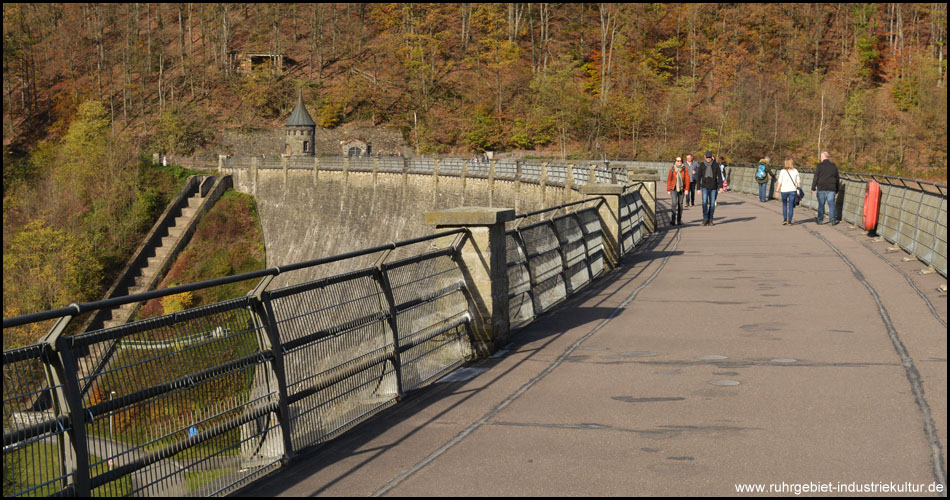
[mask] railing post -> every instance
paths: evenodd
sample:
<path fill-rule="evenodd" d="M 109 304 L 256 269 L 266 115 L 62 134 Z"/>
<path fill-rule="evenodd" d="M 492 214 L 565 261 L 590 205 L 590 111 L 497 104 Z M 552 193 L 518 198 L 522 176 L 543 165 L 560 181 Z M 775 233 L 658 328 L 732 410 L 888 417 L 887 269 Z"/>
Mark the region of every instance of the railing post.
<path fill-rule="evenodd" d="M 63 460 L 61 473 L 72 478 L 71 482 L 75 490 L 74 496 L 91 496 L 88 445 L 86 438 L 86 421 L 83 409 L 78 380 L 78 367 L 74 354 L 68 344 L 68 339 L 62 335 L 72 316 L 66 316 L 59 319 L 41 342 L 47 345 L 51 352 L 44 364 L 52 386 L 53 405 L 56 416 L 68 416 L 70 430 L 65 431 L 60 447 L 60 455 Z M 50 362 L 52 366 L 45 363 Z"/>
<path fill-rule="evenodd" d="M 425 223 L 440 228 L 454 228 L 463 227 L 468 229 L 468 237 L 461 247 L 461 270 L 465 278 L 471 302 L 469 307 L 472 317 L 473 348 L 478 357 L 485 357 L 509 342 L 510 331 L 505 222 L 514 220 L 515 212 L 511 209 L 476 207 L 463 207 L 425 213 Z"/>
<path fill-rule="evenodd" d="M 641 181 L 640 195 L 643 202 L 645 211 L 643 219 L 646 227 L 649 232 L 654 232 L 656 227 L 656 193 L 658 180 L 658 175 L 656 172 L 637 167 L 627 167 L 627 184 L 634 184 Z"/>
<path fill-rule="evenodd" d="M 558 243 L 558 252 L 561 262 L 561 269 L 560 271 L 561 279 L 565 287 L 565 295 L 569 296 L 574 292 L 573 283 L 570 276 L 568 258 L 566 252 L 566 248 L 561 233 L 558 229 L 556 224 L 552 218 L 546 221 L 555 237 Z M 586 244 L 585 246 L 585 258 L 586 256 Z"/>
<path fill-rule="evenodd" d="M 382 262 L 390 253 L 388 250 L 374 267 L 374 277 L 382 292 L 389 312 L 388 317 L 388 322 L 392 335 L 393 348 L 392 353 L 392 360 L 394 371 L 396 376 L 397 394 L 397 399 L 401 399 L 404 395 L 401 355 L 400 350 L 398 322 L 394 296 L 392 290 L 392 286 L 388 276 L 388 272 Z"/>
<path fill-rule="evenodd" d="M 598 214 L 601 220 L 605 259 L 608 267 L 614 268 L 619 266 L 622 255 L 621 242 L 622 244 L 620 204 L 623 189 L 622 185 L 595 184 L 580 187 L 580 191 L 588 198 L 602 198 L 606 201 L 598 205 Z"/>
<path fill-rule="evenodd" d="M 260 337 L 264 342 L 264 347 L 271 351 L 273 357 L 272 366 L 278 389 L 278 420 L 281 430 L 283 450 L 281 462 L 285 464 L 292 460 L 295 455 L 291 439 L 291 428 L 289 402 L 283 353 L 283 349 L 276 323 L 276 317 L 268 294 L 264 291 L 275 276 L 267 276 L 261 280 L 257 287 L 248 293 L 250 309 L 257 322 L 264 331 L 265 335 Z"/>

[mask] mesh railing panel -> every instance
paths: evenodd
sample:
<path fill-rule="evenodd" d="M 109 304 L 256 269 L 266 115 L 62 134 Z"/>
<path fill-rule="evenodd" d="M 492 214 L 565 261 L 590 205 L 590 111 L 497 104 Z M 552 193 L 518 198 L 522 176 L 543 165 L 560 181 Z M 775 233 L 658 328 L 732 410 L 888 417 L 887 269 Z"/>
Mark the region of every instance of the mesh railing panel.
<path fill-rule="evenodd" d="M 340 171 L 344 170 L 344 157 L 340 156 L 321 156 L 318 158 L 319 166 L 319 170 L 336 171 Z"/>
<path fill-rule="evenodd" d="M 506 232 L 506 253 L 509 288 L 509 320 L 512 326 L 532 320 L 535 316 L 531 293 L 531 279 L 528 269 L 528 262 L 516 230 Z"/>
<path fill-rule="evenodd" d="M 378 171 L 382 172 L 399 173 L 403 172 L 403 169 L 405 165 L 403 158 L 399 157 L 380 157 L 378 160 Z"/>
<path fill-rule="evenodd" d="M 534 164 L 522 164 L 522 180 L 530 182 L 540 183 L 542 174 L 542 166 Z"/>
<path fill-rule="evenodd" d="M 574 165 L 575 166 L 570 166 L 573 178 L 573 184 L 577 186 L 582 186 L 590 184 L 589 173 L 589 167 L 578 166 Z"/>
<path fill-rule="evenodd" d="M 582 230 L 575 214 L 569 214 L 557 218 L 553 220 L 559 242 L 560 249 L 563 261 L 563 272 L 565 277 L 566 293 L 569 295 L 590 281 L 591 276 L 587 261 L 587 251 Z"/>
<path fill-rule="evenodd" d="M 392 333 L 388 321 L 389 309 L 381 288 L 370 269 L 278 289 L 265 295 L 273 310 L 275 324 L 284 350 L 284 366 L 292 427 L 291 440 L 295 450 L 327 440 L 359 419 L 393 402 L 398 394 L 395 382 Z"/>
<path fill-rule="evenodd" d="M 61 385 L 51 383 L 45 368 L 56 363 L 51 357 L 51 352 L 42 345 L 34 345 L 3 352 L 3 402 L 4 434 L 3 457 L 3 497 L 28 496 L 74 495 L 69 486 L 73 481 L 71 471 L 64 469 L 61 454 L 68 453 L 68 446 L 64 443 L 71 424 L 68 418 L 58 415 L 54 409 L 52 391 L 62 390 Z"/>
<path fill-rule="evenodd" d="M 603 271 L 604 265 L 603 230 L 598 212 L 593 208 L 577 211 L 577 217 L 580 228 L 583 234 L 583 240 L 586 252 L 586 260 L 591 280 L 596 277 Z"/>
<path fill-rule="evenodd" d="M 466 162 L 466 161 L 459 159 L 444 159 L 439 161 L 439 169 L 440 175 L 456 176 L 459 177 L 462 175 L 463 168 Z"/>
<path fill-rule="evenodd" d="M 500 162 L 495 163 L 495 178 L 498 179 L 511 180 L 515 180 L 517 172 L 518 166 L 516 163 Z"/>
<path fill-rule="evenodd" d="M 92 492 L 94 496 L 140 495 L 159 496 L 205 495 L 237 486 L 277 464 L 283 453 L 277 421 L 272 412 L 277 401 L 276 386 L 261 340 L 262 333 L 251 316 L 246 299 L 239 299 L 66 338 L 79 362 L 79 386 L 84 389 L 83 406 L 91 418 L 86 424 Z"/>
<path fill-rule="evenodd" d="M 408 172 L 413 173 L 430 174 L 434 172 L 436 159 L 418 158 L 413 158 L 408 161 Z"/>
<path fill-rule="evenodd" d="M 490 163 L 480 162 L 478 163 L 469 163 L 467 166 L 467 176 L 477 178 L 488 178 L 491 172 L 491 168 Z"/>
<path fill-rule="evenodd" d="M 556 303 L 566 297 L 567 293 L 562 273 L 563 263 L 553 225 L 546 221 L 524 228 L 520 230 L 527 257 L 533 292 L 533 306 L 536 314 L 547 310 Z"/>
<path fill-rule="evenodd" d="M 371 157 L 357 156 L 352 156 L 348 158 L 350 171 L 359 172 L 372 172 L 375 167 L 375 159 Z"/>
<path fill-rule="evenodd" d="M 463 344 L 463 325 L 468 321 L 468 307 L 464 292 L 464 278 L 457 264 L 448 251 L 439 251 L 403 260 L 384 266 L 391 286 L 396 310 L 400 349 L 405 351 L 402 355 L 402 375 L 405 390 L 411 390 L 461 364 L 468 353 Z"/>
<path fill-rule="evenodd" d="M 563 165 L 549 165 L 547 171 L 547 184 L 554 185 L 559 185 L 563 186 L 565 184 L 567 177 L 567 169 L 570 167 Z"/>

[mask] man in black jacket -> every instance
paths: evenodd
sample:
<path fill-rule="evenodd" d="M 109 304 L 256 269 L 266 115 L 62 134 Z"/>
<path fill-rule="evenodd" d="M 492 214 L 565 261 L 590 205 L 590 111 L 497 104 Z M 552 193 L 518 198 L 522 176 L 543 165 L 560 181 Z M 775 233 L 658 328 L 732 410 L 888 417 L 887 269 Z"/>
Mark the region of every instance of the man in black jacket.
<path fill-rule="evenodd" d="M 836 197 L 839 187 L 839 175 L 837 166 L 829 160 L 830 156 L 828 152 L 822 152 L 820 155 L 821 162 L 816 166 L 811 191 L 817 194 L 817 224 L 823 224 L 824 208 L 826 201 L 829 205 L 829 219 L 832 225 L 838 224 L 836 217 Z"/>
<path fill-rule="evenodd" d="M 722 173 L 719 164 L 714 160 L 710 151 L 706 151 L 705 156 L 705 161 L 699 165 L 699 185 L 702 190 L 702 196 L 703 226 L 714 225 L 713 218 L 717 193 L 722 190 L 723 182 Z"/>

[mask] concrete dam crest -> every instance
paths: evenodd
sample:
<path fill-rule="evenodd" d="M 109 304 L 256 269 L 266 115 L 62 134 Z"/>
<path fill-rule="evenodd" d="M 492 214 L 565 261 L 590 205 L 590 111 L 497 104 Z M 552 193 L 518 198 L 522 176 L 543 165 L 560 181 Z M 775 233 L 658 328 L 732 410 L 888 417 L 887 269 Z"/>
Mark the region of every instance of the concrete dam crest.
<path fill-rule="evenodd" d="M 514 208 L 518 214 L 583 199 L 583 195 L 575 190 L 559 186 L 498 179 L 383 172 L 364 172 L 291 169 L 225 169 L 234 176 L 235 189 L 256 196 L 266 246 L 267 266 L 277 266 L 320 258 L 431 234 L 436 229 L 424 223 L 424 212 L 463 206 L 476 206 Z M 276 287 L 372 265 L 371 256 L 278 276 Z"/>

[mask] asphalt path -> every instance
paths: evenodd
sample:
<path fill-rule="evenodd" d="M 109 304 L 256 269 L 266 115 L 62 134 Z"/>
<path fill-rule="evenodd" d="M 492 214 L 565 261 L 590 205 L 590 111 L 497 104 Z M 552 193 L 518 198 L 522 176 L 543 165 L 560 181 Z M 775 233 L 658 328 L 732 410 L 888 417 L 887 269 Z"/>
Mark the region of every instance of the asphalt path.
<path fill-rule="evenodd" d="M 614 269 L 532 324 L 514 333 L 511 344 L 492 358 L 473 362 L 450 378 L 409 395 L 406 400 L 333 441 L 299 456 L 294 462 L 237 493 L 242 496 L 529 496 L 790 495 L 798 494 L 946 496 L 947 396 L 947 298 L 937 288 L 947 282 L 937 274 L 918 274 L 924 266 L 848 224 L 816 225 L 813 211 L 799 207 L 792 226 L 783 226 L 779 201 L 761 202 L 752 195 L 723 193 L 716 209 L 715 226 L 703 227 L 700 206 L 686 209 L 683 226 L 669 226 L 667 199 L 660 197 L 660 228 Z"/>

